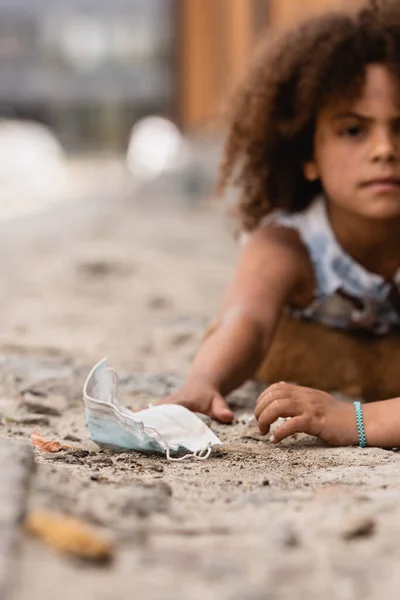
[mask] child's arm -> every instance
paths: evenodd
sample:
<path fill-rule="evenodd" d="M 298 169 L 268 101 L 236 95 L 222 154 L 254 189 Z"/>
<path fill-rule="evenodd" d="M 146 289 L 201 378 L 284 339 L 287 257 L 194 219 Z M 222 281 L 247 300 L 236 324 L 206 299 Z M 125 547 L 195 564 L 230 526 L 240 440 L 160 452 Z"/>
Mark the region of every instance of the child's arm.
<path fill-rule="evenodd" d="M 233 415 L 223 397 L 253 375 L 265 357 L 283 307 L 288 301 L 304 306 L 312 301 L 314 286 L 313 270 L 307 253 L 295 232 L 281 228 L 266 228 L 253 234 L 241 253 L 233 281 L 226 296 L 215 330 L 203 343 L 189 371 L 185 385 L 165 401 L 181 404 L 194 411 L 204 413 L 225 422 L 232 421 Z"/>
<path fill-rule="evenodd" d="M 268 433 L 271 424 L 281 417 L 291 417 L 274 432 L 272 441 L 278 442 L 295 433 L 306 433 L 317 437 L 324 441 L 336 446 L 358 445 L 359 439 L 354 405 L 337 399 L 325 392 L 283 383 L 270 386 L 259 398 L 255 411 L 262 434 Z M 381 447 L 400 447 L 400 398 L 362 405 L 365 434 L 368 446 Z"/>

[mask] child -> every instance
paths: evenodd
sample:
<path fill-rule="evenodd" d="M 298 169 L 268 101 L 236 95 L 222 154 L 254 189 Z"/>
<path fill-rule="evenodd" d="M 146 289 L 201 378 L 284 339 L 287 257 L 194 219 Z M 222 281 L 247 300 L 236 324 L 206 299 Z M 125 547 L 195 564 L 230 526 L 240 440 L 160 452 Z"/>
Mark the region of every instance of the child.
<path fill-rule="evenodd" d="M 295 338 L 287 348 L 288 358 L 293 354 L 293 347 L 304 344 L 307 329 L 322 356 L 325 344 L 337 352 L 322 374 L 314 352 L 314 377 L 329 384 L 316 386 L 328 390 L 335 386 L 328 372 L 346 371 L 346 362 L 352 360 L 355 370 L 362 363 L 366 381 L 356 382 L 353 390 L 384 391 L 381 401 L 361 407 L 338 400 L 325 391 L 281 383 L 272 384 L 259 398 L 254 412 L 264 435 L 278 417 L 290 417 L 273 435 L 276 443 L 298 431 L 314 435 L 333 445 L 364 445 L 388 447 L 400 446 L 400 398 L 385 400 L 387 390 L 400 397 L 400 204 L 400 3 L 381 0 L 378 7 L 376 1 L 353 15 L 338 13 L 309 20 L 294 33 L 268 44 L 262 50 L 233 103 L 230 126 L 221 175 L 221 190 L 233 179 L 242 192 L 238 211 L 245 240 L 232 283 L 227 293 L 215 328 L 203 343 L 191 367 L 185 385 L 165 401 L 181 404 L 224 422 L 232 422 L 233 414 L 223 397 L 260 371 L 267 353 L 269 362 L 276 343 L 282 359 L 286 348 L 278 338 L 282 332 L 296 333 L 296 322 L 303 339 Z M 304 370 L 284 378 L 309 386 L 310 375 Z M 270 382 L 281 380 L 276 367 Z M 392 381 L 389 386 L 381 385 L 387 374 Z M 390 352 L 380 353 L 382 343 Z"/>

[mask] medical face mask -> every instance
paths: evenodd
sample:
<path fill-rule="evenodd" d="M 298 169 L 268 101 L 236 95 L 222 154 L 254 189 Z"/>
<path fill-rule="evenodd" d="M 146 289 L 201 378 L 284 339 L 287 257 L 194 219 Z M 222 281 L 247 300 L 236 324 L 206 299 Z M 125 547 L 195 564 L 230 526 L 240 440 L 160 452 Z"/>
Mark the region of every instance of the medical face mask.
<path fill-rule="evenodd" d="M 117 377 L 115 371 L 107 367 L 107 359 L 102 359 L 90 372 L 84 385 L 83 396 L 85 405 L 87 422 L 92 440 L 100 446 L 122 451 L 134 450 L 142 452 L 153 452 L 166 454 L 168 460 L 181 460 L 191 457 L 201 460 L 208 458 L 214 445 L 221 445 L 220 440 L 202 420 L 187 409 L 179 405 L 169 404 L 152 406 L 136 413 L 121 405 L 117 399 Z M 171 454 L 180 454 L 186 452 L 186 456 L 172 457 Z"/>

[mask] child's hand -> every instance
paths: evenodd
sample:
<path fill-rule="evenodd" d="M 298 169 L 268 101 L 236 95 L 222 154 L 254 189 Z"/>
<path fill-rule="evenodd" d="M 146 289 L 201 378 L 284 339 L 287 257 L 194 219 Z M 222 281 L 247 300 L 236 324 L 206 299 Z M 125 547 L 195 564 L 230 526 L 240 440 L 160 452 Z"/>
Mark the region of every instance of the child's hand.
<path fill-rule="evenodd" d="M 304 433 L 315 436 L 328 443 L 337 446 L 357 445 L 358 439 L 358 433 L 354 406 L 339 400 L 327 393 L 309 388 L 301 387 L 284 383 L 279 383 L 271 386 L 261 395 L 257 402 L 255 413 L 262 434 L 267 434 L 272 423 L 280 417 L 291 417 L 271 435 L 271 441 L 278 442 L 295 433 Z"/>
<path fill-rule="evenodd" d="M 212 384 L 201 378 L 197 378 L 188 381 L 175 393 L 164 399 L 163 403 L 169 403 L 182 405 L 193 412 L 198 412 L 209 416 L 212 418 L 224 423 L 230 423 L 234 420 L 234 415 L 226 401 L 214 387 Z"/>

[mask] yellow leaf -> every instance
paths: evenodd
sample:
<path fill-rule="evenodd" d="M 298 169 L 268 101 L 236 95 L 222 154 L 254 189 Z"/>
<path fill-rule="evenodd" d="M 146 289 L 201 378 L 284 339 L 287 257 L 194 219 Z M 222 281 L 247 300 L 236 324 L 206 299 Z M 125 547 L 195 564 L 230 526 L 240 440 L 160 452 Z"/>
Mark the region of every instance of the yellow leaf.
<path fill-rule="evenodd" d="M 75 518 L 46 511 L 37 511 L 28 516 L 25 523 L 27 531 L 42 540 L 55 550 L 91 561 L 104 563 L 111 559 L 113 549 L 111 543 L 102 538 L 94 529 L 82 521 Z"/>

